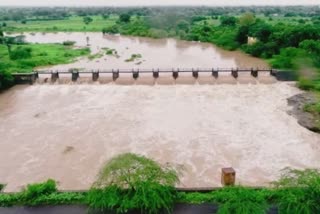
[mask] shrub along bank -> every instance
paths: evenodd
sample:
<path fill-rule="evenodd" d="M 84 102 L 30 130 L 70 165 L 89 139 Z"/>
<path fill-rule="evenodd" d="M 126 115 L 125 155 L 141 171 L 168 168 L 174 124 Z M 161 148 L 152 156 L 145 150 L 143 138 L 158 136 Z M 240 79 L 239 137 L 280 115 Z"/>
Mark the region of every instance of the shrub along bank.
<path fill-rule="evenodd" d="M 174 170 L 171 166 L 161 166 L 155 162 L 144 157 L 131 154 L 125 154 L 112 159 L 101 171 L 97 181 L 88 192 L 58 192 L 56 181 L 50 180 L 43 183 L 28 185 L 22 192 L 11 194 L 0 194 L 0 206 L 4 207 L 17 206 L 69 205 L 79 204 L 88 206 L 90 209 L 103 211 L 112 210 L 118 213 L 126 213 L 130 211 L 140 211 L 140 213 L 154 213 L 165 212 L 170 213 L 174 204 L 179 203 L 195 204 L 210 203 L 218 205 L 218 213 L 222 214 L 233 213 L 240 214 L 255 213 L 259 214 L 266 213 L 271 206 L 276 206 L 280 212 L 285 214 L 320 213 L 320 171 L 308 169 L 301 171 L 297 170 L 285 169 L 280 179 L 274 183 L 272 188 L 253 189 L 249 187 L 237 186 L 226 187 L 207 193 L 191 192 L 179 192 L 175 190 L 173 186 L 178 180 L 178 171 Z"/>

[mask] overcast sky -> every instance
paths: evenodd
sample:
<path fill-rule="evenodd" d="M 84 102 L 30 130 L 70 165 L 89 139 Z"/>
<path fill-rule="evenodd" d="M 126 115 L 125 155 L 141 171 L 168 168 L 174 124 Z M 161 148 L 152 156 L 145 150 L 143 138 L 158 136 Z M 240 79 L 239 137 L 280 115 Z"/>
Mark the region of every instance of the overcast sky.
<path fill-rule="evenodd" d="M 3 6 L 122 6 L 153 5 L 208 5 L 212 6 L 213 5 L 249 5 L 320 5 L 320 0 L 0 0 L 0 5 Z"/>

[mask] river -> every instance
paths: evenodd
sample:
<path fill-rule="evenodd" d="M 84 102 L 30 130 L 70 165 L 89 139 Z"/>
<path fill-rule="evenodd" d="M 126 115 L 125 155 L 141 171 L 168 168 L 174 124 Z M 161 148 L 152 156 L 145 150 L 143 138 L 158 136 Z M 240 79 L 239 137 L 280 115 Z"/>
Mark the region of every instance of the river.
<path fill-rule="evenodd" d="M 138 153 L 154 159 L 162 164 L 169 162 L 175 165 L 184 165 L 184 170 L 179 187 L 216 187 L 221 185 L 221 167 L 235 167 L 237 183 L 254 186 L 266 185 L 279 177 L 280 171 L 283 167 L 304 168 L 315 168 L 320 166 L 320 136 L 307 130 L 298 124 L 296 119 L 287 113 L 290 108 L 287 103 L 287 98 L 302 92 L 291 83 L 283 82 L 244 84 L 199 84 L 144 85 L 88 84 L 37 84 L 30 86 L 16 86 L 0 94 L 0 183 L 7 184 L 5 191 L 17 191 L 26 184 L 53 178 L 59 182 L 59 188 L 65 190 L 80 190 L 90 188 L 103 164 L 116 155 L 126 152 Z M 40 42 L 61 42 L 67 40 L 75 40 L 78 46 L 86 46 L 86 36 L 90 37 L 91 49 L 99 52 L 102 47 L 116 48 L 121 57 L 107 56 L 91 61 L 84 59 L 68 65 L 58 65 L 53 69 L 65 69 L 72 67 L 90 68 L 135 66 L 158 67 L 201 67 L 267 66 L 263 61 L 235 52 L 227 52 L 208 44 L 178 41 L 171 39 L 155 40 L 144 38 L 113 36 L 103 36 L 97 33 L 71 33 L 43 34 L 26 34 L 27 41 Z M 140 53 L 145 61 L 139 65 L 122 60 L 133 53 Z"/>
<path fill-rule="evenodd" d="M 74 190 L 89 188 L 104 162 L 118 154 L 129 152 L 145 155 L 163 164 L 167 162 L 184 166 L 185 170 L 179 187 L 209 187 L 220 186 L 221 168 L 233 166 L 237 172 L 237 182 L 246 185 L 261 186 L 277 178 L 281 169 L 287 166 L 297 168 L 319 167 L 320 161 L 320 136 L 307 130 L 298 124 L 295 118 L 288 114 L 287 98 L 301 92 L 287 82 L 273 84 L 239 85 L 159 85 L 154 86 L 130 85 L 132 86 L 80 84 L 17 86 L 0 95 L 0 183 L 8 183 L 6 191 L 16 191 L 26 184 L 52 178 L 58 180 L 61 189 Z"/>
<path fill-rule="evenodd" d="M 260 59 L 252 57 L 238 51 L 226 51 L 211 44 L 195 42 L 183 41 L 172 39 L 153 39 L 140 37 L 136 37 L 113 35 L 104 35 L 101 33 L 23 33 L 26 37 L 26 41 L 36 43 L 61 43 L 64 41 L 76 41 L 76 46 L 87 47 L 87 38 L 89 38 L 89 46 L 93 54 L 100 53 L 104 54 L 101 58 L 91 60 L 84 58 L 74 63 L 66 65 L 60 65 L 50 68 L 53 70 L 65 70 L 71 68 L 98 69 L 102 70 L 108 68 L 122 69 L 141 68 L 195 68 L 233 68 L 237 67 L 242 68 L 269 68 L 268 64 L 264 61 Z M 125 62 L 125 60 L 131 58 L 131 54 L 141 54 L 142 57 L 131 62 Z M 106 48 L 117 50 L 117 57 L 114 55 L 106 55 Z"/>

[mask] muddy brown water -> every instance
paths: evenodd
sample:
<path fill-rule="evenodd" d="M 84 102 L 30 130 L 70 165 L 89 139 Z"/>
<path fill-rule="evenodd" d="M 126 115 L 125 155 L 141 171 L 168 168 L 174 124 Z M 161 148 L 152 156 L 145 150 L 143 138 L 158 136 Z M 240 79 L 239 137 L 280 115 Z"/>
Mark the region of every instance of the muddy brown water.
<path fill-rule="evenodd" d="M 304 168 L 314 168 L 320 166 L 320 137 L 299 125 L 296 119 L 288 114 L 287 98 L 302 92 L 286 81 L 272 84 L 200 85 L 157 85 L 153 86 L 135 85 L 126 86 L 113 84 L 103 85 L 90 84 L 52 85 L 38 84 L 31 86 L 16 86 L 0 95 L 0 183 L 7 183 L 6 191 L 18 191 L 23 185 L 52 178 L 59 182 L 59 188 L 66 190 L 88 189 L 95 180 L 97 174 L 103 163 L 118 154 L 129 152 L 137 153 L 154 159 L 163 164 L 169 162 L 176 165 L 183 164 L 185 169 L 179 187 L 213 187 L 220 186 L 221 167 L 234 167 L 237 173 L 237 183 L 255 186 L 266 185 L 279 176 L 279 171 L 285 167 Z"/>
<path fill-rule="evenodd" d="M 135 37 L 115 35 L 104 35 L 101 33 L 23 33 L 26 37 L 26 41 L 36 43 L 61 43 L 64 41 L 75 41 L 77 46 L 83 47 L 87 45 L 87 36 L 89 39 L 89 43 L 92 54 L 99 53 L 103 53 L 103 57 L 90 60 L 86 57 L 74 63 L 66 65 L 59 65 L 50 68 L 53 70 L 66 70 L 70 68 L 99 69 L 118 69 L 147 68 L 147 69 L 156 68 L 233 68 L 237 67 L 242 68 L 269 68 L 268 64 L 262 60 L 237 51 L 226 51 L 211 44 L 206 43 L 183 41 L 172 39 L 154 39 L 139 37 Z M 116 49 L 118 57 L 113 55 L 112 56 L 106 55 L 104 48 Z M 131 54 L 141 54 L 142 57 L 131 62 L 125 62 L 125 60 L 131 58 Z"/>
<path fill-rule="evenodd" d="M 59 188 L 65 190 L 80 190 L 89 188 L 94 181 L 99 170 L 106 161 L 118 154 L 129 152 L 137 153 L 154 159 L 163 164 L 168 162 L 185 167 L 179 187 L 215 187 L 220 186 L 221 167 L 235 167 L 237 174 L 237 183 L 255 186 L 266 185 L 279 176 L 279 171 L 285 167 L 304 168 L 314 168 L 320 166 L 320 136 L 300 126 L 294 118 L 286 113 L 289 109 L 286 98 L 302 92 L 289 83 L 277 82 L 265 75 L 259 76 L 258 81 L 249 76 L 239 76 L 238 80 L 230 79 L 230 75 L 213 80 L 209 76 L 200 76 L 196 81 L 192 78 L 179 78 L 175 81 L 160 77 L 155 85 L 147 81 L 145 85 L 126 79 L 120 79 L 114 82 L 108 80 L 92 84 L 87 78 L 80 79 L 76 84 L 62 79 L 55 84 L 43 84 L 43 79 L 33 86 L 16 86 L 0 95 L 0 183 L 7 184 L 5 191 L 17 191 L 26 184 L 53 178 L 59 182 Z M 76 62 L 43 69 L 64 70 L 71 68 L 97 69 L 109 68 L 137 68 L 218 67 L 222 68 L 241 67 L 268 67 L 265 62 L 238 52 L 224 51 L 210 44 L 179 41 L 172 39 L 153 40 L 145 38 L 103 35 L 98 33 L 81 33 L 33 34 L 27 33 L 26 38 L 29 42 L 52 43 L 73 40 L 77 42 L 77 46 L 86 46 L 86 37 L 90 37 L 90 47 L 95 54 L 105 47 L 116 49 L 120 57 L 105 55 L 98 59 L 90 60 L 83 58 Z M 123 62 L 132 54 L 142 54 L 142 63 L 138 65 L 134 62 Z M 211 84 L 214 80 L 222 84 Z"/>

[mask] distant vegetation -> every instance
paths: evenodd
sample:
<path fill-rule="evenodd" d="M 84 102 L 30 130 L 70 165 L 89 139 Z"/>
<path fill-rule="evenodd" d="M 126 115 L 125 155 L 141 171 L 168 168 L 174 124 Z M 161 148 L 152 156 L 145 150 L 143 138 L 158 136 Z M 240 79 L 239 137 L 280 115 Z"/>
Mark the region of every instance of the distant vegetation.
<path fill-rule="evenodd" d="M 300 70 L 305 67 L 320 67 L 319 61 L 320 45 L 320 7 L 311 7 L 293 6 L 291 7 L 196 7 L 188 8 L 180 7 L 160 8 L 156 7 L 152 8 L 51 8 L 34 9 L 30 8 L 3 8 L 1 12 L 0 21 L 4 24 L 3 29 L 9 31 L 94 31 L 106 33 L 130 35 L 158 38 L 173 37 L 185 40 L 208 42 L 213 43 L 229 50 L 240 49 L 254 56 L 266 59 L 275 68 Z M 254 43 L 248 45 L 248 36 L 256 39 Z M 298 59 L 306 64 L 301 65 Z"/>
<path fill-rule="evenodd" d="M 184 40 L 207 42 L 215 44 L 229 50 L 239 49 L 256 57 L 265 59 L 275 68 L 300 71 L 299 86 L 304 89 L 313 90 L 320 90 L 320 8 L 311 6 L 272 7 L 171 7 L 127 8 L 37 8 L 0 8 L 0 24 L 4 31 L 42 31 L 46 32 L 57 31 L 93 31 L 98 32 L 160 38 L 172 37 Z M 249 44 L 248 37 L 253 38 Z"/>

